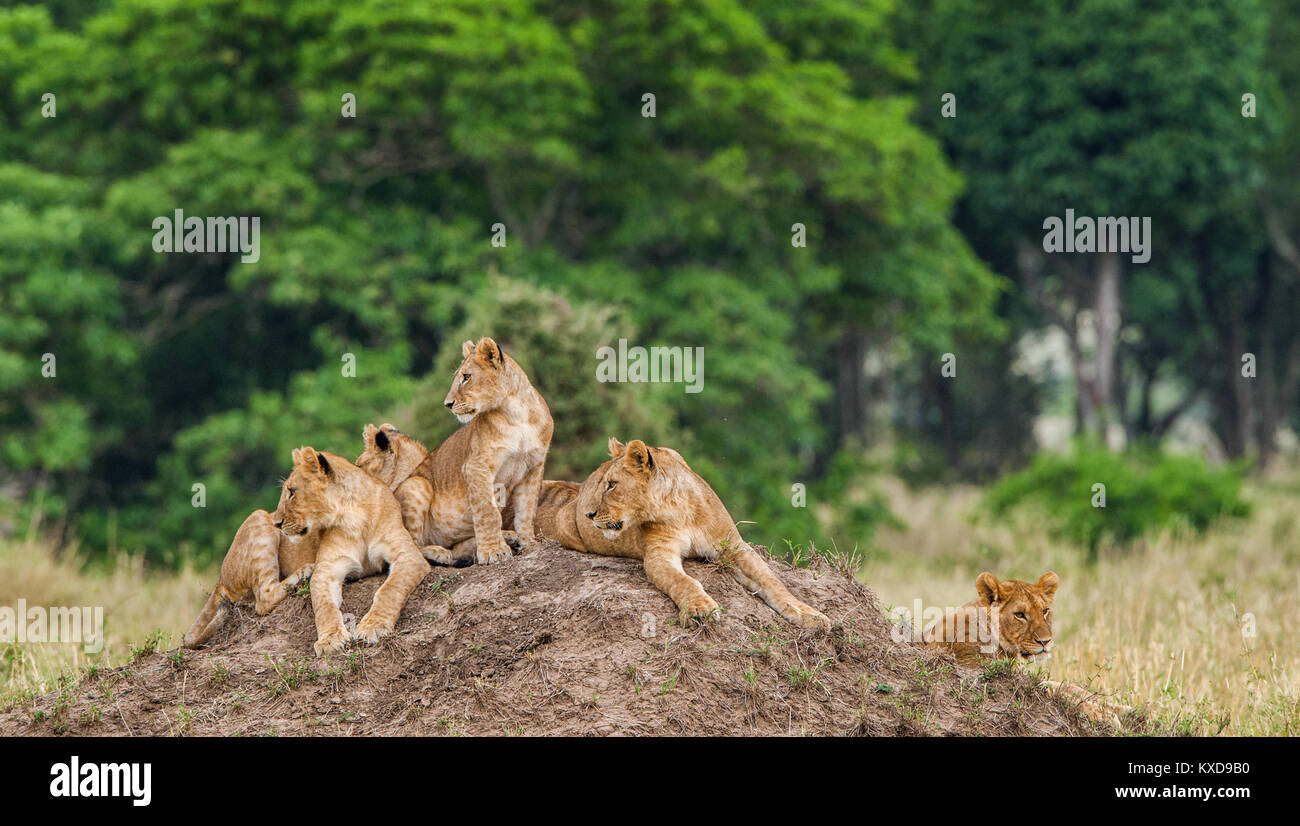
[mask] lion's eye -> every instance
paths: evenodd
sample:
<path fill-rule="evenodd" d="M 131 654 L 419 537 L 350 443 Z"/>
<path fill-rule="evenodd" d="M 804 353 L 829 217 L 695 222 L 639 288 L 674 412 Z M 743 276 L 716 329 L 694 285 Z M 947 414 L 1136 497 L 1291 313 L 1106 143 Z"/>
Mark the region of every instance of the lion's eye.
<path fill-rule="evenodd" d="M 1026 618 L 1025 614 L 1022 612 L 1016 612 L 1015 617 L 1022 620 L 1025 620 Z"/>
<path fill-rule="evenodd" d="M 462 376 L 462 384 L 468 382 L 470 378 L 471 377 L 469 373 L 463 373 Z"/>
<path fill-rule="evenodd" d="M 288 499 L 292 499 L 295 493 L 295 489 L 294 488 L 290 488 L 288 492 Z"/>
<path fill-rule="evenodd" d="M 1043 614 L 1044 618 L 1046 618 L 1050 613 L 1050 609 L 1044 609 Z"/>
<path fill-rule="evenodd" d="M 607 485 L 606 491 L 609 491 L 613 489 L 617 483 L 615 480 L 610 480 Z"/>

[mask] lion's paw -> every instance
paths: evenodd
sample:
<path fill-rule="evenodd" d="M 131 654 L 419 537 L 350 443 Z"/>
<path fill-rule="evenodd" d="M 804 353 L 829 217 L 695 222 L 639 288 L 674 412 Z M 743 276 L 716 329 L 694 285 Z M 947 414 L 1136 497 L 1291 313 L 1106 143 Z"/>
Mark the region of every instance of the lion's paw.
<path fill-rule="evenodd" d="M 356 626 L 353 637 L 368 644 L 375 644 L 383 637 L 391 633 L 393 629 L 393 624 L 373 618 L 367 614 Z"/>
<path fill-rule="evenodd" d="M 349 636 L 344 628 L 340 627 L 319 636 L 314 646 L 315 652 L 318 656 L 342 650 L 347 644 Z"/>
<path fill-rule="evenodd" d="M 825 615 L 809 606 L 804 605 L 794 608 L 788 616 L 791 622 L 808 631 L 829 631 L 832 622 Z"/>
<path fill-rule="evenodd" d="M 476 555 L 476 562 L 480 565 L 486 565 L 498 563 L 509 560 L 513 555 L 509 547 L 503 542 L 494 545 L 480 543 Z"/>
<path fill-rule="evenodd" d="M 702 624 L 717 617 L 719 612 L 719 607 L 715 600 L 705 594 L 698 594 L 687 598 L 680 607 L 680 614 L 683 624 L 688 625 Z"/>

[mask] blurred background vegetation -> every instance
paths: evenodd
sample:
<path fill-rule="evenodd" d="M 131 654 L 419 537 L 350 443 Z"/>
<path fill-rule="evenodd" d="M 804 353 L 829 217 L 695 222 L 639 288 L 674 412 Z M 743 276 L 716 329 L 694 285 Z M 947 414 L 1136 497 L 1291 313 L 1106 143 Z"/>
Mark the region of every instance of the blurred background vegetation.
<path fill-rule="evenodd" d="M 890 515 L 876 478 L 895 474 L 916 485 L 1002 480 L 981 506 L 993 515 L 1037 507 L 1051 536 L 1090 548 L 1125 543 L 1176 523 L 1203 530 L 1221 518 L 1247 515 L 1238 478 L 1278 465 L 1300 427 L 1300 151 L 1300 12 L 1295 2 L 1088 0 L 997 5 L 965 0 L 865 0 L 672 2 L 84 0 L 0 6 L 0 526 L 11 533 L 39 521 L 51 541 L 96 558 L 124 549 L 170 566 L 217 560 L 249 510 L 273 506 L 292 448 L 304 444 L 355 456 L 364 423 L 388 421 L 433 444 L 456 426 L 440 405 L 463 339 L 492 334 L 527 368 L 558 422 L 547 477 L 583 479 L 612 435 L 676 446 L 716 488 L 753 542 L 865 546 Z M 705 348 L 704 393 L 684 394 L 681 385 L 598 384 L 595 349 L 618 342 Z M 178 208 L 195 216 L 261 216 L 261 260 L 242 265 L 234 254 L 155 254 L 151 221 Z M 1076 214 L 1152 217 L 1152 257 L 1042 255 L 1043 218 Z M 1109 484 L 1107 511 L 1090 507 L 1093 482 Z M 342 95 L 356 95 L 356 118 L 341 117 Z M 42 376 L 42 354 L 57 356 L 57 377 Z M 505 248 L 489 243 L 496 222 L 508 228 Z M 807 247 L 791 246 L 793 224 L 806 226 Z M 44 93 L 56 94 L 57 117 L 42 116 Z M 1242 377 L 1242 354 L 1254 354 L 1257 375 Z M 192 507 L 195 482 L 206 486 L 206 508 Z M 956 356 L 956 377 L 940 375 L 945 353 Z M 1258 117 L 1242 117 L 1245 93 L 1255 96 Z M 655 94 L 656 117 L 642 117 L 645 93 Z M 940 113 L 945 94 L 954 94 L 956 118 Z M 801 483 L 808 507 L 791 505 Z"/>

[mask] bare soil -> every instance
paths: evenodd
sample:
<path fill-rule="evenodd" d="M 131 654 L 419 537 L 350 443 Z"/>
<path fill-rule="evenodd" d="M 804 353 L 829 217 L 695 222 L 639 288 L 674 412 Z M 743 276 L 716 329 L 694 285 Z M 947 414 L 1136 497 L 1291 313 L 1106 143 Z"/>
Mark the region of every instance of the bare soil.
<path fill-rule="evenodd" d="M 1000 662 L 973 670 L 891 635 L 890 624 L 870 590 L 820 559 L 801 569 L 772 558 L 770 563 L 795 594 L 826 613 L 835 625 L 828 634 L 801 633 L 713 564 L 687 562 L 685 567 L 723 607 L 720 617 L 702 628 L 682 628 L 671 601 L 649 583 L 639 562 L 573 552 L 540 540 L 505 564 L 461 569 L 434 568 L 408 600 L 394 634 L 374 646 L 356 646 L 327 658 L 313 655 L 315 632 L 309 596 L 293 595 L 267 617 L 257 617 L 249 605 L 238 605 L 205 649 L 144 652 L 126 667 L 88 672 L 62 689 L 0 714 L 0 735 L 700 735 L 1073 735 L 1114 733 L 1043 692 L 1034 677 Z M 344 611 L 362 617 L 383 578 L 373 577 L 344 586 Z"/>

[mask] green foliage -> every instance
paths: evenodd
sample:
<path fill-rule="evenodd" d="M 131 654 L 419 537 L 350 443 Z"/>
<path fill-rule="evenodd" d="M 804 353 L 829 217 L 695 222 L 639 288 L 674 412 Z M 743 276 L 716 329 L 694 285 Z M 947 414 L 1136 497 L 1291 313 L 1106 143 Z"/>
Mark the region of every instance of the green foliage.
<path fill-rule="evenodd" d="M 1040 454 L 1028 468 L 1004 478 L 986 494 L 986 503 L 993 517 L 1004 517 L 1022 506 L 1034 516 L 1043 519 L 1054 538 L 1085 545 L 1094 557 L 1103 543 L 1127 547 L 1140 538 L 1168 529 L 1186 529 L 1199 534 L 1222 520 L 1249 515 L 1249 504 L 1240 497 L 1240 467 L 1213 468 L 1197 457 L 1163 455 L 1146 451 L 1120 454 L 1079 442 L 1070 455 Z M 1096 484 L 1104 485 L 1105 507 L 1093 506 L 1099 501 Z"/>

